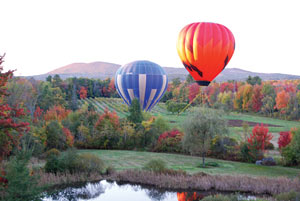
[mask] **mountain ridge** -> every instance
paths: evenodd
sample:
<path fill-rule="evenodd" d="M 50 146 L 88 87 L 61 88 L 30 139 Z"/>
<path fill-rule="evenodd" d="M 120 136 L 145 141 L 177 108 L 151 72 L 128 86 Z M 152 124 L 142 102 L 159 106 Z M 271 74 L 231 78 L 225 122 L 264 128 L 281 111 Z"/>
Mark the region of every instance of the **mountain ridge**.
<path fill-rule="evenodd" d="M 28 77 L 32 77 L 39 80 L 45 80 L 47 76 L 52 75 L 58 74 L 63 79 L 74 77 L 82 77 L 100 79 L 104 79 L 113 77 L 118 68 L 122 66 L 114 63 L 107 62 L 97 61 L 89 63 L 78 62 L 66 65 L 51 71 L 45 74 L 32 76 L 26 76 Z M 265 73 L 253 72 L 238 68 L 225 68 L 215 79 L 215 81 L 220 82 L 231 80 L 241 81 L 245 80 L 250 76 L 254 77 L 255 76 L 259 76 L 263 80 L 273 80 L 296 79 L 300 79 L 300 76 L 296 75 L 285 74 L 277 73 Z M 163 67 L 163 68 L 171 81 L 174 78 L 178 77 L 182 80 L 184 80 L 188 74 L 188 72 L 185 68 L 181 67 Z"/>

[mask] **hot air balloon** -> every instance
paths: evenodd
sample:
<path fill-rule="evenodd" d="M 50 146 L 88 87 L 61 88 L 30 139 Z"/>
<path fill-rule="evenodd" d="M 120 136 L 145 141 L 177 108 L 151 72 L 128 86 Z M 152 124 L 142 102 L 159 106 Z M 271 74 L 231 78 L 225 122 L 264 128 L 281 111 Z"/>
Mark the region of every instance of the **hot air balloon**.
<path fill-rule="evenodd" d="M 131 101 L 136 97 L 139 101 L 142 109 L 146 111 L 150 111 L 159 101 L 165 92 L 168 84 L 168 79 L 166 74 L 162 67 L 155 63 L 145 60 L 140 61 L 136 61 L 126 64 L 118 69 L 115 75 L 115 86 L 119 94 L 127 105 L 131 105 Z"/>
<path fill-rule="evenodd" d="M 230 60 L 233 54 L 235 47 L 235 40 L 233 35 L 229 29 L 221 24 L 205 22 L 199 22 L 197 23 L 193 23 L 186 26 L 182 29 L 179 35 L 177 43 L 177 49 L 179 56 L 183 63 L 185 67 L 198 84 L 204 86 L 208 86 L 213 79 L 224 69 Z"/>

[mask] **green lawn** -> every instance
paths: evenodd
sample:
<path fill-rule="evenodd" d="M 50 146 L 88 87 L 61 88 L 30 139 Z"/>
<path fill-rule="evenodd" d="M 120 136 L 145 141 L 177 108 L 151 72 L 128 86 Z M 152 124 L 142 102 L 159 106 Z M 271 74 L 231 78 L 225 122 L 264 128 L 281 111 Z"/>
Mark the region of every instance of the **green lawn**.
<path fill-rule="evenodd" d="M 300 169 L 277 166 L 270 167 L 264 166 L 259 166 L 252 164 L 220 160 L 209 158 L 207 158 L 208 163 L 210 161 L 217 162 L 221 167 L 207 168 L 197 168 L 197 164 L 198 164 L 202 161 L 200 157 L 189 156 L 185 155 L 173 154 L 162 153 L 144 152 L 130 151 L 108 150 L 80 150 L 80 153 L 89 152 L 97 155 L 109 165 L 113 166 L 117 170 L 134 169 L 138 169 L 143 167 L 149 160 L 154 159 L 161 159 L 166 162 L 168 167 L 172 169 L 178 169 L 187 171 L 188 173 L 205 172 L 211 174 L 231 174 L 229 175 L 240 174 L 254 176 L 262 176 L 273 177 L 284 176 L 292 178 L 300 175 Z"/>

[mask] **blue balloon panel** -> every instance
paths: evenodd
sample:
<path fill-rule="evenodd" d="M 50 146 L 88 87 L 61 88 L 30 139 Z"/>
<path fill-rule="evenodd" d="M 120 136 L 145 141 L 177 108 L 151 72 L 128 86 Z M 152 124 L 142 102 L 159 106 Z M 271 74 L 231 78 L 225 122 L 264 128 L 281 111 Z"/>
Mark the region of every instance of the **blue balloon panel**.
<path fill-rule="evenodd" d="M 126 104 L 131 105 L 131 101 L 135 98 L 138 99 L 143 110 L 150 111 L 160 100 L 168 86 L 168 79 L 166 74 L 162 67 L 152 62 L 142 60 L 144 61 L 136 61 L 126 64 L 118 69 L 115 75 L 115 86 L 119 94 Z"/>

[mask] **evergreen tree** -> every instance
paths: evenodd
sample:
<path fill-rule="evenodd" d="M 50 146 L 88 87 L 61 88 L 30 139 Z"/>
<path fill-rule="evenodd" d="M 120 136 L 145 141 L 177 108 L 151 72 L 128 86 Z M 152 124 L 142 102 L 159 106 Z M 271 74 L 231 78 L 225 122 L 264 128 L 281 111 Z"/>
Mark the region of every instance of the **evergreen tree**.
<path fill-rule="evenodd" d="M 133 99 L 130 107 L 129 108 L 129 116 L 127 117 L 129 121 L 136 124 L 140 124 L 143 120 L 142 112 L 139 101 L 135 98 L 136 99 Z"/>

